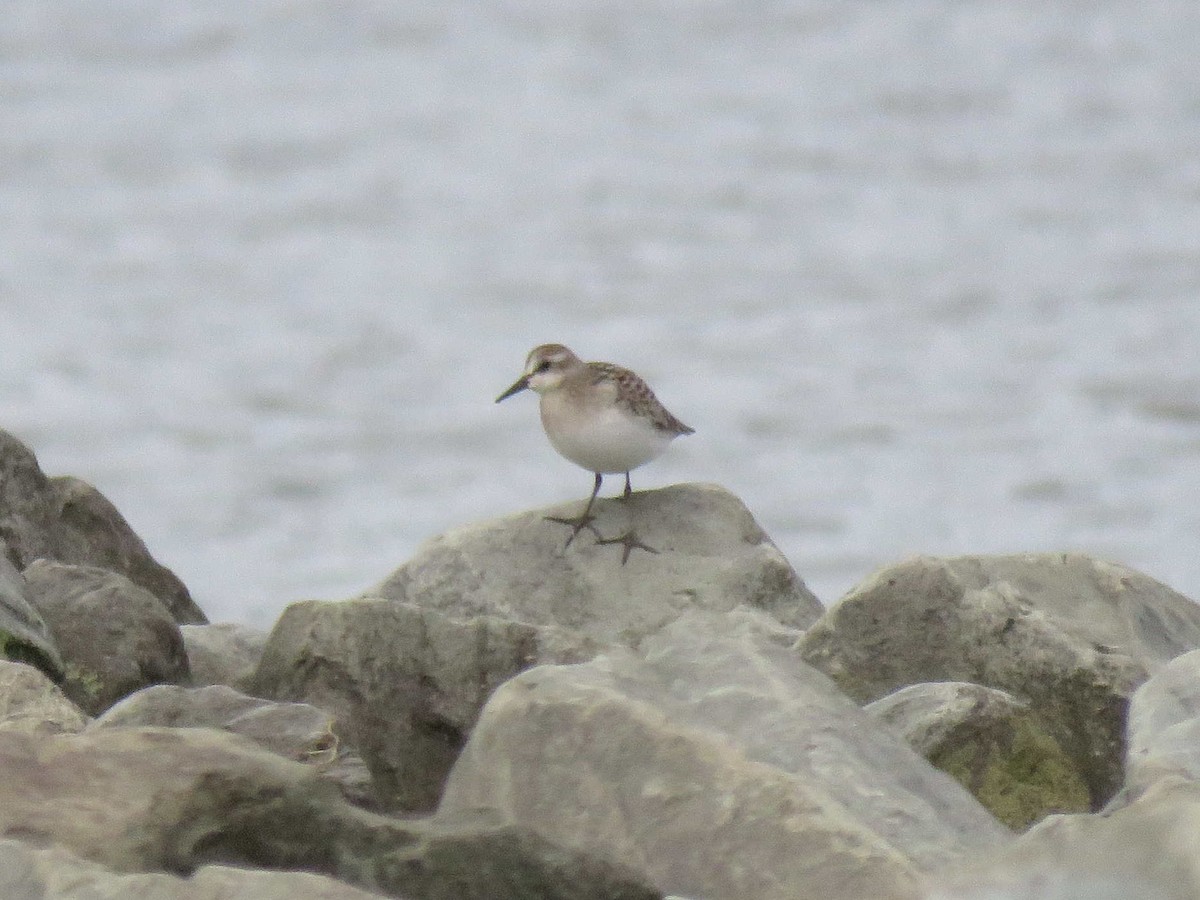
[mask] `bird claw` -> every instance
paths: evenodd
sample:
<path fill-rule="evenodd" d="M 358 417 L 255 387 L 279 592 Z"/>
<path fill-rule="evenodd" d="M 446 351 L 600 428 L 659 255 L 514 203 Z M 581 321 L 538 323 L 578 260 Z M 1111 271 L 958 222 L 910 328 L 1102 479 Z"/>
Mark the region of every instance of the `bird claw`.
<path fill-rule="evenodd" d="M 572 532 L 564 545 L 564 549 L 568 548 L 581 530 L 586 529 L 592 532 L 598 542 L 601 542 L 601 535 L 593 525 L 595 517 L 587 513 L 573 518 L 548 516 L 542 517 L 546 520 L 571 527 Z"/>
<path fill-rule="evenodd" d="M 632 530 L 612 538 L 597 538 L 597 545 L 619 544 L 623 546 L 622 565 L 626 564 L 633 549 L 638 549 L 658 555 L 658 550 L 642 542 Z"/>

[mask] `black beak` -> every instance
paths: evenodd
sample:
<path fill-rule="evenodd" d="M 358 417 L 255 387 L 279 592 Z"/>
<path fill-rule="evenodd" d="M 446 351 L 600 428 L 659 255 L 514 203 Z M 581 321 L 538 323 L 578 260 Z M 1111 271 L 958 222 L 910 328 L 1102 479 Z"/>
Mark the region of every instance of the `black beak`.
<path fill-rule="evenodd" d="M 523 376 L 497 398 L 495 402 L 498 403 L 528 388 L 529 386 L 529 380 L 528 376 Z"/>

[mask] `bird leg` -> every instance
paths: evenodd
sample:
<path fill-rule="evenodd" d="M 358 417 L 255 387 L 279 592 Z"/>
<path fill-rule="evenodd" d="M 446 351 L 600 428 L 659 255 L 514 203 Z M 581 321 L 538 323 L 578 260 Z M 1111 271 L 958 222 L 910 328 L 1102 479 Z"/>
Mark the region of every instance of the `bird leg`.
<path fill-rule="evenodd" d="M 603 477 L 601 473 L 595 473 L 594 488 L 582 514 L 575 518 L 569 518 L 549 516 L 544 517 L 545 520 L 569 526 L 572 531 L 565 544 L 564 549 L 569 546 L 581 530 L 585 528 L 591 531 L 599 542 L 601 536 L 592 524 L 595 518 L 590 512 L 601 486 Z"/>
<path fill-rule="evenodd" d="M 611 538 L 602 538 L 597 535 L 597 544 L 601 545 L 620 544 L 623 548 L 622 565 L 626 564 L 633 549 L 639 549 L 656 555 L 659 551 L 642 542 L 631 527 L 624 534 Z M 629 472 L 625 472 L 626 483 L 623 498 L 627 501 L 632 492 Z"/>

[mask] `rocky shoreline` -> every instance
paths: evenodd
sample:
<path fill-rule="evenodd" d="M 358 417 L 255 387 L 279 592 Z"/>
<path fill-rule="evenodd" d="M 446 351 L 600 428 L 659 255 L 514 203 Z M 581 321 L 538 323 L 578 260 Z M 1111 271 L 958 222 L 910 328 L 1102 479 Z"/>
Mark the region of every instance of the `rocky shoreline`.
<path fill-rule="evenodd" d="M 564 552 L 562 533 L 542 517 L 572 513 L 574 504 L 466 526 L 434 539 L 363 597 L 291 604 L 268 635 L 237 624 L 208 624 L 179 579 L 159 564 L 110 502 L 81 480 L 44 475 L 28 447 L 0 431 L 0 871 L 3 900 L 268 900 L 610 898 L 989 900 L 1200 897 L 1200 607 L 1147 575 L 1077 554 L 909 559 L 882 570 L 825 610 L 736 497 L 713 485 L 681 485 L 596 503 L 600 527 L 621 528 L 630 515 L 658 554 L 637 553 L 622 567 L 619 552 L 581 537 Z"/>

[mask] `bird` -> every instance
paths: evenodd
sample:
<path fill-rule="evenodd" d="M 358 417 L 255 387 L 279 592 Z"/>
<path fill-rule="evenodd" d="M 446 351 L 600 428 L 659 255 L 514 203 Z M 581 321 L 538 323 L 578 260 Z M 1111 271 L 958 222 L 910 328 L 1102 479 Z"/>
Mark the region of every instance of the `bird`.
<path fill-rule="evenodd" d="M 523 374 L 494 401 L 498 403 L 528 389 L 538 394 L 542 425 L 552 446 L 560 455 L 594 474 L 593 490 L 581 515 L 573 518 L 544 517 L 573 529 L 563 549 L 569 546 L 582 529 L 587 528 L 595 535 L 598 544 L 622 544 L 622 566 L 635 548 L 656 554 L 657 550 L 643 543 L 631 528 L 617 537 L 604 539 L 592 524 L 591 510 L 606 474 L 625 474 L 624 499 L 632 494 L 630 471 L 660 456 L 675 438 L 695 432 L 666 409 L 643 379 L 629 369 L 608 362 L 585 362 L 563 344 L 551 343 L 537 346 L 528 354 Z"/>

